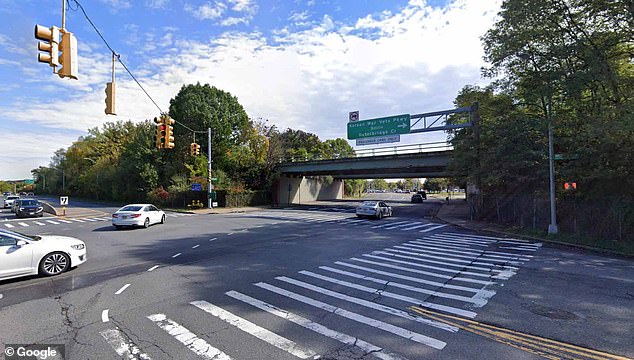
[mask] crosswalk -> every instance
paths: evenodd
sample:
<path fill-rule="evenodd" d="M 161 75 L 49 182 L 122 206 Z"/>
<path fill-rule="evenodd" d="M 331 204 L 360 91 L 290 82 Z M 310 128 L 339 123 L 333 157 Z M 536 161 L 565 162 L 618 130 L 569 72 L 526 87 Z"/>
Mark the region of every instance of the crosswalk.
<path fill-rule="evenodd" d="M 2 227 L 13 230 L 23 228 L 48 226 L 53 225 L 58 225 L 78 223 L 91 223 L 96 222 L 111 221 L 111 217 L 96 217 L 74 218 L 63 218 L 55 217 L 50 219 L 46 218 L 38 218 L 38 220 L 31 219 L 31 220 L 24 219 L 24 221 L 17 222 L 11 221 L 5 221 L 0 223 L 0 227 Z M 184 213 L 166 213 L 166 217 L 185 217 L 196 216 L 196 214 Z"/>
<path fill-rule="evenodd" d="M 358 227 L 367 226 L 372 229 L 376 229 L 398 231 L 406 231 L 422 233 L 426 233 L 441 229 L 448 225 L 422 220 L 411 219 L 409 220 L 398 220 L 391 218 L 385 218 L 380 221 L 365 218 L 361 219 L 342 211 L 333 213 L 295 210 L 286 210 L 282 211 L 274 210 L 272 211 L 261 211 L 252 213 L 240 214 L 239 216 L 272 220 L 297 221 L 308 223 L 326 223 L 346 225 Z"/>
<path fill-rule="evenodd" d="M 247 343 L 256 348 L 262 358 L 287 358 L 282 356 L 264 355 L 277 351 L 286 353 L 288 358 L 312 359 L 330 358 L 326 352 L 344 345 L 362 354 L 388 360 L 416 359 L 422 350 L 431 355 L 447 347 L 459 329 L 452 324 L 421 316 L 407 309 L 412 305 L 434 312 L 473 320 L 481 309 L 494 297 L 498 288 L 520 271 L 522 266 L 536 256 L 542 244 L 525 240 L 466 234 L 449 231 L 429 234 L 388 247 L 333 261 L 329 263 L 256 282 L 241 289 L 231 289 L 212 299 L 184 299 L 183 304 L 166 308 L 156 304 L 157 310 L 140 315 L 161 332 L 150 334 L 146 331 L 132 335 L 118 334 L 119 328 L 103 330 L 101 334 L 119 356 L 130 359 L 175 358 L 178 351 L 189 351 L 191 359 L 241 359 Z M 232 332 L 228 336 L 239 341 L 223 341 L 211 334 L 221 329 Z M 147 352 L 138 345 L 161 343 L 161 351 Z"/>

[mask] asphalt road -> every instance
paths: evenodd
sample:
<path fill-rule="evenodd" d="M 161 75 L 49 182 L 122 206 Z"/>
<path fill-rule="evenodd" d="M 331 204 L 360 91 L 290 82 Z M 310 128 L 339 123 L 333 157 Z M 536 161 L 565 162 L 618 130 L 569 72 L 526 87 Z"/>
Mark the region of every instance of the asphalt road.
<path fill-rule="evenodd" d="M 580 359 L 600 358 L 613 359 L 609 354 L 634 357 L 631 335 L 634 331 L 634 261 L 549 247 L 540 243 L 481 236 L 433 221 L 441 201 L 410 204 L 406 194 L 376 194 L 395 208 L 395 217 L 380 220 L 357 220 L 352 211 L 356 201 L 342 201 L 227 215 L 189 215 L 170 213 L 166 224 L 143 229 L 114 231 L 106 217 L 37 225 L 33 219 L 24 226 L 15 223 L 13 229 L 31 234 L 44 233 L 74 236 L 87 242 L 88 263 L 55 278 L 30 278 L 0 282 L 0 343 L 66 344 L 67 359 L 282 359 L 299 358 L 344 359 L 535 359 L 540 357 Z M 113 209 L 95 204 L 83 204 L 104 213 Z"/>

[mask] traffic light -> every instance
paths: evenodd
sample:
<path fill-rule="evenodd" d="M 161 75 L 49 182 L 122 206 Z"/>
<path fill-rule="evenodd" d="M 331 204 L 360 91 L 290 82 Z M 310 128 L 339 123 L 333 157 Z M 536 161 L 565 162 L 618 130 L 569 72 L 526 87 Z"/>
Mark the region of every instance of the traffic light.
<path fill-rule="evenodd" d="M 200 154 L 200 145 L 196 143 L 191 143 L 190 148 L 190 152 L 191 156 L 199 156 Z"/>
<path fill-rule="evenodd" d="M 164 148 L 164 143 L 166 132 L 166 126 L 163 122 L 163 117 L 161 116 L 160 118 L 156 117 L 155 116 L 154 121 L 157 125 L 156 128 L 156 132 L 154 136 L 154 142 L 157 149 L 161 149 Z"/>
<path fill-rule="evenodd" d="M 164 126 L 165 124 L 165 129 L 164 148 L 170 149 L 174 148 L 175 144 L 174 145 L 173 127 L 172 125 L 176 122 L 168 116 L 170 115 L 164 114 L 162 115 L 163 121 L 162 119 Z"/>
<path fill-rule="evenodd" d="M 59 66 L 59 28 L 55 27 L 47 28 L 41 25 L 36 25 L 34 30 L 35 38 L 42 41 L 38 41 L 38 51 L 43 51 L 43 53 L 38 53 L 38 62 L 48 63 L 51 67 L 55 67 Z"/>
<path fill-rule="evenodd" d="M 59 58 L 59 62 L 62 67 L 58 72 L 59 77 L 63 78 L 68 77 L 72 79 L 77 79 L 78 66 L 77 51 L 77 41 L 74 35 L 70 32 L 66 31 L 62 28 L 62 37 L 61 42 L 59 45 L 59 49 L 62 53 Z"/>
<path fill-rule="evenodd" d="M 108 82 L 106 86 L 105 92 L 106 94 L 106 98 L 105 102 L 106 102 L 105 114 L 110 115 L 116 115 L 115 102 L 115 82 Z"/>

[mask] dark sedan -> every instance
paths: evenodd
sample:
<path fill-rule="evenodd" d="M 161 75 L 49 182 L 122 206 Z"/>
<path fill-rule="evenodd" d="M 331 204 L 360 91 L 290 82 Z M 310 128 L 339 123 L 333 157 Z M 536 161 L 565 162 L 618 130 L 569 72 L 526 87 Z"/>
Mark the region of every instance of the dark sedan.
<path fill-rule="evenodd" d="M 43 208 L 39 201 L 31 199 L 21 199 L 17 207 L 15 212 L 17 217 L 26 217 L 30 216 L 41 217 L 43 216 Z"/>

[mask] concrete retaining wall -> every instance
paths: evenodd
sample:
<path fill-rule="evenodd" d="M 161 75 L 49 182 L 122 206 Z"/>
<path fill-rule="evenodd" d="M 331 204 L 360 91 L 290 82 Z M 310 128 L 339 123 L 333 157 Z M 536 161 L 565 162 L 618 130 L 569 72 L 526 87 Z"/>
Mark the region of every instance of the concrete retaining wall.
<path fill-rule="evenodd" d="M 276 198 L 272 200 L 277 204 L 281 205 L 296 204 L 296 205 L 313 201 L 322 200 L 330 200 L 343 199 L 343 180 L 334 180 L 330 185 L 317 177 L 312 178 L 304 177 L 299 177 L 295 178 L 289 177 L 281 177 L 278 183 Z"/>

